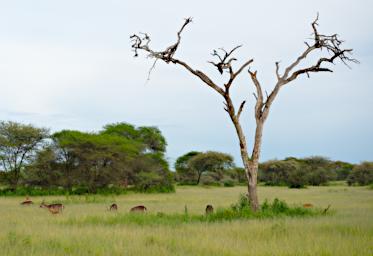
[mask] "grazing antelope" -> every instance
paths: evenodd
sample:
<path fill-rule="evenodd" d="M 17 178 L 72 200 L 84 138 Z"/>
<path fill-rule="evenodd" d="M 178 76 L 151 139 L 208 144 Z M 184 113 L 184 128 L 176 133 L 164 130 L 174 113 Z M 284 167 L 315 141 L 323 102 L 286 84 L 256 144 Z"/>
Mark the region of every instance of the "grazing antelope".
<path fill-rule="evenodd" d="M 214 209 L 212 205 L 207 205 L 205 210 L 205 214 L 208 215 L 213 213 L 214 211 Z"/>
<path fill-rule="evenodd" d="M 109 209 L 109 211 L 117 211 L 118 209 L 118 207 L 116 203 L 115 203 L 111 204 L 111 205 Z"/>
<path fill-rule="evenodd" d="M 306 203 L 302 205 L 304 206 L 302 207 L 307 208 L 311 208 L 314 206 L 310 203 Z"/>
<path fill-rule="evenodd" d="M 136 206 L 130 209 L 130 212 L 133 213 L 138 213 L 136 212 L 141 213 L 146 213 L 147 209 L 145 206 L 141 205 L 137 206 Z"/>
<path fill-rule="evenodd" d="M 29 205 L 33 204 L 33 201 L 28 198 L 30 197 L 26 197 L 25 201 L 24 201 L 19 204 L 24 205 Z"/>
<path fill-rule="evenodd" d="M 59 203 L 53 204 L 49 204 L 49 205 L 44 203 L 44 201 L 43 201 L 40 206 L 40 208 L 46 208 L 53 214 L 63 213 L 62 212 L 62 211 L 64 208 L 63 204 Z"/>

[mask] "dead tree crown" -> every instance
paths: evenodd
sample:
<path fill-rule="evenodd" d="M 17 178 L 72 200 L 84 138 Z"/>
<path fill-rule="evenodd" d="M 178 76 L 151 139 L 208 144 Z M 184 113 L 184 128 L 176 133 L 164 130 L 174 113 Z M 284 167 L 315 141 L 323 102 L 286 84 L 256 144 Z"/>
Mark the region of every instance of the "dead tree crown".
<path fill-rule="evenodd" d="M 343 42 L 337 34 L 329 35 L 320 34 L 317 29 L 319 16 L 315 19 L 311 24 L 313 31 L 312 44 L 305 42 L 306 48 L 303 53 L 280 74 L 280 67 L 279 62 L 275 62 L 277 82 L 269 96 L 266 92 L 266 99 L 264 99 L 262 87 L 257 78 L 257 71 L 248 70 L 256 90 L 254 94 L 257 103 L 255 109 L 256 117 L 264 120 L 267 118 L 269 109 L 280 88 L 284 85 L 294 80 L 301 74 L 305 74 L 309 77 L 310 73 L 321 72 L 333 72 L 331 68 L 323 65 L 329 62 L 333 64 L 338 59 L 348 66 L 348 62 L 358 63 L 358 60 L 348 57 L 352 53 L 352 49 L 341 49 Z M 193 69 L 186 63 L 174 57 L 179 47 L 181 40 L 181 35 L 187 25 L 192 22 L 192 18 L 186 18 L 183 24 L 177 34 L 177 41 L 162 51 L 153 50 L 150 46 L 151 38 L 147 33 L 141 33 L 130 36 L 135 57 L 139 57 L 139 49 L 148 53 L 148 57 L 156 60 L 161 60 L 167 63 L 179 64 L 195 75 L 225 98 L 229 95 L 229 89 L 237 76 L 255 60 L 249 59 L 235 71 L 232 66 L 232 63 L 237 60 L 233 55 L 236 50 L 243 45 L 239 45 L 228 51 L 222 48 L 213 51 L 212 56 L 217 58 L 217 62 L 208 61 L 216 67 L 219 73 L 223 75 L 225 70 L 229 75 L 229 79 L 222 88 L 215 83 L 204 73 L 198 70 Z M 318 49 L 327 53 L 325 57 L 320 57 L 316 63 L 305 68 L 294 70 L 310 53 Z M 244 106 L 245 100 L 241 104 L 237 113 L 233 113 L 239 118 Z M 228 105 L 224 108 L 228 113 L 233 111 Z M 156 66 L 154 62 L 152 69 Z"/>
<path fill-rule="evenodd" d="M 217 61 L 209 61 L 218 71 L 222 75 L 226 72 L 229 76 L 228 80 L 221 86 L 217 85 L 212 79 L 203 72 L 193 68 L 185 62 L 176 58 L 175 54 L 180 45 L 181 39 L 181 35 L 187 25 L 193 21 L 190 17 L 186 19 L 177 34 L 177 41 L 173 44 L 162 51 L 157 51 L 150 48 L 150 44 L 151 40 L 149 35 L 145 33 L 135 34 L 130 37 L 132 41 L 132 48 L 137 58 L 140 50 L 146 52 L 150 58 L 156 59 L 148 74 L 154 69 L 155 65 L 158 60 L 179 65 L 183 67 L 201 80 L 208 86 L 212 88 L 224 98 L 225 110 L 229 115 L 237 134 L 239 141 L 241 157 L 245 168 L 245 172 L 248 183 L 248 193 L 251 207 L 255 212 L 259 207 L 259 202 L 257 194 L 257 176 L 262 140 L 263 127 L 269 113 L 272 104 L 282 87 L 288 83 L 296 79 L 300 75 L 305 74 L 309 77 L 310 73 L 323 72 L 333 72 L 327 64 L 334 64 L 336 60 L 339 60 L 347 66 L 349 62 L 358 63 L 358 61 L 349 57 L 353 49 L 342 49 L 343 41 L 339 39 L 338 34 L 328 35 L 320 34 L 317 29 L 318 23 L 318 14 L 316 18 L 311 24 L 313 32 L 311 42 L 305 42 L 306 48 L 298 58 L 283 70 L 281 75 L 279 62 L 275 62 L 275 71 L 277 80 L 270 94 L 266 93 L 264 97 L 262 86 L 257 77 L 257 71 L 251 71 L 249 66 L 253 61 L 253 59 L 249 59 L 236 69 L 232 66 L 237 59 L 232 55 L 242 46 L 241 45 L 234 47 L 230 52 L 223 49 L 213 50 L 212 55 Z M 246 101 L 242 101 L 236 112 L 236 110 L 230 95 L 230 89 L 237 76 L 246 69 L 247 70 L 254 85 L 256 91 L 254 94 L 256 101 L 254 110 L 256 123 L 255 134 L 251 155 L 248 152 L 247 142 L 240 121 L 240 116 L 244 108 Z M 323 56 L 318 59 L 315 63 L 304 68 L 299 68 L 300 63 L 304 61 L 310 53 L 319 50 Z"/>

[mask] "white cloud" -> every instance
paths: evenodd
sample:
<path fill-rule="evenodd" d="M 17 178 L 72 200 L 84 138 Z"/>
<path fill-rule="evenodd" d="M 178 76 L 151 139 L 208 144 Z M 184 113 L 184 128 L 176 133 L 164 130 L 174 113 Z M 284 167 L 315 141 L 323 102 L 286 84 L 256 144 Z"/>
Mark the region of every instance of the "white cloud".
<path fill-rule="evenodd" d="M 178 56 L 186 60 L 196 67 L 209 72 L 216 81 L 223 81 L 207 62 L 213 48 L 244 45 L 239 52 L 240 61 L 253 57 L 255 61 L 253 67 L 259 71 L 258 75 L 267 89 L 271 90 L 274 79 L 274 62 L 280 60 L 283 67 L 297 56 L 304 47 L 303 41 L 311 34 L 310 23 L 318 10 L 320 14 L 320 30 L 326 33 L 338 32 L 356 52 L 355 56 L 363 63 L 350 70 L 340 65 L 335 67 L 335 74 L 314 74 L 311 79 L 302 78 L 283 90 L 271 113 L 265 130 L 263 153 L 264 159 L 289 155 L 325 154 L 331 157 L 354 161 L 371 158 L 372 151 L 367 142 L 373 143 L 371 129 L 373 125 L 371 96 L 373 92 L 371 71 L 373 67 L 371 44 L 373 36 L 370 28 L 373 18 L 369 13 L 373 6 L 370 1 L 327 1 L 315 0 L 310 7 L 309 1 L 235 1 L 220 3 L 216 1 L 185 1 L 176 3 L 170 0 L 148 2 L 146 6 L 140 6 L 133 1 L 65 1 L 61 2 L 45 1 L 8 1 L 0 3 L 0 119 L 34 122 L 57 130 L 62 128 L 96 130 L 108 122 L 126 121 L 140 125 L 159 125 L 169 141 L 168 152 L 171 159 L 192 149 L 225 151 L 234 154 L 239 163 L 237 143 L 233 129 L 222 107 L 222 99 L 212 91 L 179 67 L 159 63 L 149 83 L 144 84 L 152 61 L 143 57 L 134 59 L 130 50 L 129 35 L 139 31 L 148 31 L 153 37 L 153 45 L 160 49 L 172 43 L 183 17 L 192 16 L 195 20 L 185 32 Z M 252 131 L 252 86 L 247 76 L 243 75 L 234 91 L 236 100 L 249 99 L 248 106 L 243 115 L 246 130 Z M 248 140 L 253 137 L 249 131 Z"/>

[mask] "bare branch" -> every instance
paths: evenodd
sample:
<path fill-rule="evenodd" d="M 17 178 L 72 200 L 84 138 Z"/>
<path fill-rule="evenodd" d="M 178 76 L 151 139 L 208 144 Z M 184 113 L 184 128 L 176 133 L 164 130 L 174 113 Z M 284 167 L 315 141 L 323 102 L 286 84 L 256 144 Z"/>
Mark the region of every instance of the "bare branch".
<path fill-rule="evenodd" d="M 276 68 L 276 75 L 278 80 L 282 79 L 281 78 L 279 72 L 279 62 L 275 62 Z"/>
<path fill-rule="evenodd" d="M 252 93 L 255 99 L 258 100 L 258 97 L 254 91 L 253 93 Z"/>
<path fill-rule="evenodd" d="M 237 113 L 237 119 L 239 119 L 243 109 L 246 102 L 245 99 L 241 104 Z"/>
<path fill-rule="evenodd" d="M 205 83 L 216 91 L 223 96 L 225 92 L 224 90 L 215 84 L 207 75 L 200 71 L 192 68 L 186 63 L 173 57 L 181 41 L 181 34 L 187 25 L 192 22 L 192 18 L 187 18 L 180 29 L 177 33 L 177 42 L 174 44 L 168 47 L 163 51 L 155 51 L 151 49 L 149 45 L 151 40 L 149 36 L 145 33 L 139 33 L 143 36 L 140 36 L 135 34 L 130 37 L 133 43 L 132 48 L 135 53 L 135 57 L 139 56 L 137 51 L 142 50 L 148 53 L 148 57 L 157 59 L 156 60 L 151 68 L 149 72 L 148 77 L 149 79 L 151 71 L 154 69 L 157 60 L 162 60 L 167 63 L 172 63 L 181 65 L 185 68 L 190 72 L 201 79 Z"/>
<path fill-rule="evenodd" d="M 217 49 L 223 52 L 223 57 L 217 50 L 213 50 L 213 54 L 212 52 L 211 55 L 218 58 L 219 60 L 219 62 L 215 63 L 211 61 L 208 61 L 217 68 L 220 74 L 223 74 L 225 68 L 226 69 L 232 68 L 231 67 L 231 63 L 232 61 L 236 61 L 237 59 L 233 57 L 229 58 L 235 50 L 243 46 L 241 45 L 239 45 L 235 47 L 229 52 L 222 48 Z"/>
<path fill-rule="evenodd" d="M 155 59 L 155 60 L 152 65 L 148 72 L 147 82 L 148 81 L 150 81 L 151 72 L 155 69 L 156 64 L 158 60 L 159 59 Z"/>
<path fill-rule="evenodd" d="M 250 64 L 255 60 L 251 59 L 250 60 L 244 63 L 234 74 L 234 78 L 238 75 Z"/>
<path fill-rule="evenodd" d="M 255 60 L 251 59 L 249 60 L 242 65 L 236 72 L 233 72 L 233 71 L 232 67 L 229 67 L 230 77 L 230 78 L 226 85 L 225 84 L 226 89 L 230 90 L 229 89 L 230 87 L 237 76 L 249 65 Z"/>
<path fill-rule="evenodd" d="M 322 64 L 326 63 L 330 63 L 334 64 L 334 60 L 338 59 L 348 67 L 348 62 L 359 63 L 356 59 L 354 59 L 347 56 L 352 53 L 352 49 L 343 49 L 341 48 L 343 41 L 339 39 L 337 34 L 329 35 L 324 35 L 319 33 L 317 29 L 319 16 L 318 13 L 316 18 L 311 24 L 313 31 L 313 42 L 312 46 L 306 43 L 307 48 L 293 63 L 286 68 L 283 76 L 278 79 L 279 81 L 283 79 L 287 83 L 297 78 L 301 74 L 306 74 L 309 78 L 309 73 L 314 72 L 332 72 L 331 68 L 322 67 Z M 329 56 L 321 57 L 315 64 L 305 68 L 294 71 L 290 76 L 290 72 L 303 60 L 312 52 L 317 49 L 321 50 L 325 49 Z M 276 74 L 278 75 L 277 69 Z"/>
<path fill-rule="evenodd" d="M 149 45 L 151 40 L 150 39 L 149 35 L 145 33 L 139 33 L 143 36 L 140 36 L 135 34 L 131 36 L 130 37 L 130 38 L 132 42 L 132 48 L 135 53 L 134 57 L 138 57 L 138 50 L 143 50 L 147 52 L 149 57 L 163 60 L 167 63 L 171 62 L 174 55 L 181 41 L 181 34 L 186 26 L 190 23 L 192 22 L 192 18 L 186 18 L 180 30 L 178 31 L 177 36 L 177 42 L 166 48 L 166 50 L 162 51 L 155 51 L 151 49 Z"/>
<path fill-rule="evenodd" d="M 255 116 L 257 120 L 261 119 L 262 114 L 263 100 L 263 92 L 260 84 L 257 78 L 257 71 L 253 72 L 249 70 L 248 70 L 257 92 L 256 93 L 256 99 L 255 112 Z"/>
<path fill-rule="evenodd" d="M 198 70 L 195 70 L 192 68 L 186 63 L 182 61 L 177 59 L 173 59 L 172 61 L 173 63 L 181 65 L 193 74 L 198 77 L 205 83 L 216 91 L 221 95 L 224 96 L 225 93 L 223 89 L 218 86 L 206 75 L 202 72 Z"/>

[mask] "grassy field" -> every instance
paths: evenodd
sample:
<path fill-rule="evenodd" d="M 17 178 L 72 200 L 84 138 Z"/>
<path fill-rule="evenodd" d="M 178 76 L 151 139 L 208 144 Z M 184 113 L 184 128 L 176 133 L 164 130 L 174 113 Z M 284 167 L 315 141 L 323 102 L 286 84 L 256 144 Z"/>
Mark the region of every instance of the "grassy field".
<path fill-rule="evenodd" d="M 176 225 L 144 225 L 97 222 L 86 224 L 78 221 L 91 216 L 102 218 L 119 215 L 126 212 L 134 205 L 145 204 L 150 212 L 183 213 L 186 204 L 190 213 L 203 213 L 206 204 L 225 207 L 236 201 L 240 193 L 245 192 L 245 187 L 223 188 L 178 187 L 175 194 L 132 194 L 115 197 L 45 197 L 46 202 L 59 201 L 65 204 L 64 214 L 56 216 L 52 215 L 45 209 L 41 209 L 37 204 L 30 206 L 20 206 L 19 203 L 24 199 L 19 197 L 0 197 L 0 255 L 206 255 L 373 255 L 373 191 L 363 187 L 331 186 L 327 187 L 311 187 L 307 189 L 293 190 L 283 187 L 259 187 L 260 199 L 273 199 L 277 197 L 285 200 L 290 204 L 312 203 L 316 206 L 325 207 L 330 203 L 335 213 L 327 216 L 246 220 L 214 223 L 192 223 Z M 114 201 L 119 205 L 118 213 L 107 212 L 107 206 Z M 40 203 L 43 198 L 33 198 L 36 203 Z"/>

